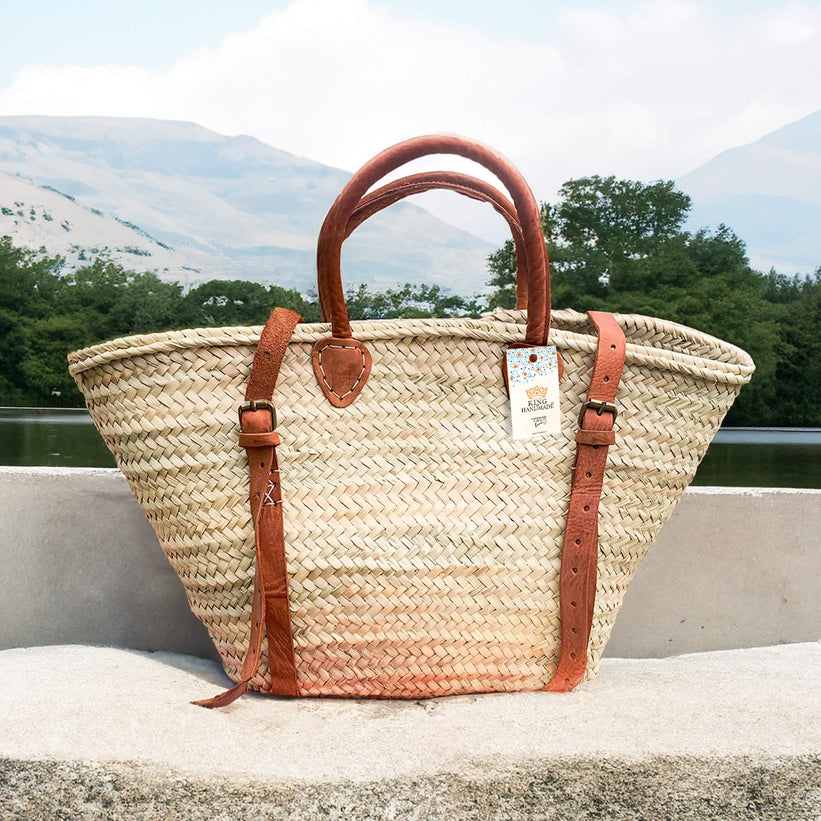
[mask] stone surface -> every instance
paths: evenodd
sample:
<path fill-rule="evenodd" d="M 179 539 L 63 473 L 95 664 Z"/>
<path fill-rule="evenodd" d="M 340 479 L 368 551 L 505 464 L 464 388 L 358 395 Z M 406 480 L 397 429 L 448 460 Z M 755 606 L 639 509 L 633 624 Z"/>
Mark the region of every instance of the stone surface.
<path fill-rule="evenodd" d="M 216 693 L 227 681 L 213 662 L 180 655 L 73 646 L 8 650 L 0 654 L 0 818 L 335 819 L 727 819 L 818 819 L 821 810 L 821 644 L 811 643 L 648 660 L 605 659 L 599 678 L 566 695 L 530 693 L 471 696 L 416 702 L 247 697 L 220 711 L 206 711 L 187 702 Z"/>
<path fill-rule="evenodd" d="M 56 819 L 151 821 L 286 821 L 530 821 L 734 821 L 817 821 L 821 809 L 820 759 L 816 757 L 765 760 L 727 758 L 653 757 L 635 761 L 560 759 L 513 767 L 489 777 L 450 774 L 380 782 L 317 784 L 296 781 L 291 784 L 248 783 L 163 774 L 135 765 L 94 765 L 60 762 L 0 761 L 0 818 L 52 821 Z"/>
<path fill-rule="evenodd" d="M 147 650 L 167 650 L 216 659 L 215 651 L 202 625 L 190 614 L 183 589 L 121 474 L 114 469 L 0 468 L 0 649 L 66 643 L 111 645 Z M 690 488 L 633 579 L 606 653 L 618 657 L 657 657 L 704 650 L 725 649 L 817 640 L 821 634 L 821 549 L 821 490 Z"/>

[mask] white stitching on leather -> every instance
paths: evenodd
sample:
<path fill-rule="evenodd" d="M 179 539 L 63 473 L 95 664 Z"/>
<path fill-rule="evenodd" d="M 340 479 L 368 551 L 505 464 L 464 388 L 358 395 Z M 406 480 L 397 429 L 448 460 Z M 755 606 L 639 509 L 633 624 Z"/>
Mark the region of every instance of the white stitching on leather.
<path fill-rule="evenodd" d="M 358 346 L 354 345 L 349 346 L 329 343 L 318 349 L 318 354 L 317 358 L 319 369 L 322 375 L 322 379 L 326 386 L 329 392 L 341 400 L 354 391 L 362 379 L 366 369 L 366 359 L 364 351 Z M 351 387 L 345 394 L 341 395 L 335 392 L 330 385 L 325 377 L 325 372 L 322 366 L 322 353 L 327 348 L 352 349 L 359 351 L 363 361 L 361 372 Z"/>

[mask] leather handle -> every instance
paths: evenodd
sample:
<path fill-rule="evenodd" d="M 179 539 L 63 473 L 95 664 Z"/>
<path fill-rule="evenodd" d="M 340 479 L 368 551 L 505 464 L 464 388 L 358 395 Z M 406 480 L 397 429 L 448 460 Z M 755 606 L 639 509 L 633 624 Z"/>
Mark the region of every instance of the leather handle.
<path fill-rule="evenodd" d="M 317 252 L 318 291 L 326 320 L 331 321 L 333 338 L 351 340 L 352 334 L 341 281 L 341 248 L 348 222 L 360 200 L 372 185 L 391 172 L 414 159 L 433 154 L 452 154 L 473 160 L 492 171 L 503 183 L 511 195 L 522 228 L 528 271 L 531 276 L 528 286 L 529 298 L 528 321 L 525 340 L 530 345 L 541 345 L 546 343 L 549 326 L 549 288 L 546 250 L 540 223 L 538 206 L 529 187 L 513 164 L 496 151 L 478 142 L 454 135 L 440 134 L 413 138 L 390 147 L 366 163 L 350 180 L 332 205 L 320 230 Z"/>
<path fill-rule="evenodd" d="M 516 309 L 523 310 L 527 308 L 528 276 L 523 234 L 513 203 L 487 181 L 458 172 L 439 171 L 413 174 L 391 182 L 367 194 L 359 203 L 350 218 L 345 230 L 345 239 L 362 223 L 381 210 L 407 197 L 435 189 L 452 191 L 476 200 L 489 203 L 506 221 L 510 228 L 515 249 L 517 264 L 516 278 L 517 288 Z"/>
<path fill-rule="evenodd" d="M 522 232 L 524 253 L 528 278 L 528 315 L 524 344 L 536 346 L 546 344 L 549 331 L 550 307 L 549 279 L 546 249 L 536 201 L 529 187 L 512 163 L 494 150 L 478 142 L 454 135 L 440 134 L 413 138 L 388 148 L 366 163 L 348 182 L 331 207 L 320 230 L 317 252 L 318 293 L 324 317 L 332 325 L 332 335 L 319 340 L 314 346 L 312 360 L 317 381 L 328 400 L 337 407 L 345 407 L 354 401 L 366 383 L 371 369 L 371 356 L 366 346 L 353 338 L 341 280 L 341 248 L 349 221 L 368 189 L 386 175 L 414 159 L 433 154 L 452 154 L 473 160 L 487 168 L 497 176 L 511 195 Z"/>

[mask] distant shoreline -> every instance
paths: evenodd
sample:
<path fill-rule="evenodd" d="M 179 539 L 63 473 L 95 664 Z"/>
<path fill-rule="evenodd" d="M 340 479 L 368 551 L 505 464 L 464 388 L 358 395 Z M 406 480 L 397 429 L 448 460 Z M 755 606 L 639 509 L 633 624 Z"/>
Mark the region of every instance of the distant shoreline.
<path fill-rule="evenodd" d="M 742 441 L 741 438 L 736 439 L 735 434 L 818 434 L 821 444 L 821 427 L 758 427 L 741 426 L 737 427 L 721 427 L 716 436 L 731 435 L 735 441 Z M 89 414 L 85 407 L 69 407 L 0 406 L 0 415 L 10 415 L 24 412 L 35 415 L 52 413 L 81 416 Z M 761 441 L 758 437 L 743 441 L 755 442 Z"/>

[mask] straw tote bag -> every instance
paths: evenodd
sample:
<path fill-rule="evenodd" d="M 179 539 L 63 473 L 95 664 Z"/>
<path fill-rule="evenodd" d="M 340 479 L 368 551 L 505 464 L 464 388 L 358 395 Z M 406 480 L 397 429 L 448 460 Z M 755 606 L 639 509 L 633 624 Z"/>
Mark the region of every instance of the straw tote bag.
<path fill-rule="evenodd" d="M 459 693 L 547 689 L 562 692 L 597 674 L 600 657 L 633 572 L 686 488 L 721 421 L 754 367 L 746 353 L 722 341 L 674 323 L 641 316 L 550 311 L 548 268 L 537 205 L 528 186 L 507 159 L 480 143 L 449 135 L 434 135 L 401 142 L 371 159 L 347 184 L 326 216 L 318 241 L 318 292 L 326 324 L 299 324 L 293 312 L 277 309 L 265 327 L 174 331 L 115 340 L 70 354 L 70 367 L 93 417 L 185 587 L 192 611 L 206 626 L 236 687 L 201 704 L 221 707 L 249 689 L 279 695 L 323 695 L 415 698 Z M 341 243 L 359 222 L 391 202 L 435 186 L 489 201 L 509 221 L 518 250 L 519 308 L 472 319 L 409 319 L 348 322 L 340 271 Z M 549 345 L 558 351 L 561 432 L 514 440 L 503 363 L 508 347 L 528 361 Z M 480 162 L 503 182 L 513 201 L 471 177 L 444 172 L 415 175 L 366 194 L 381 178 L 416 157 L 452 153 Z"/>

